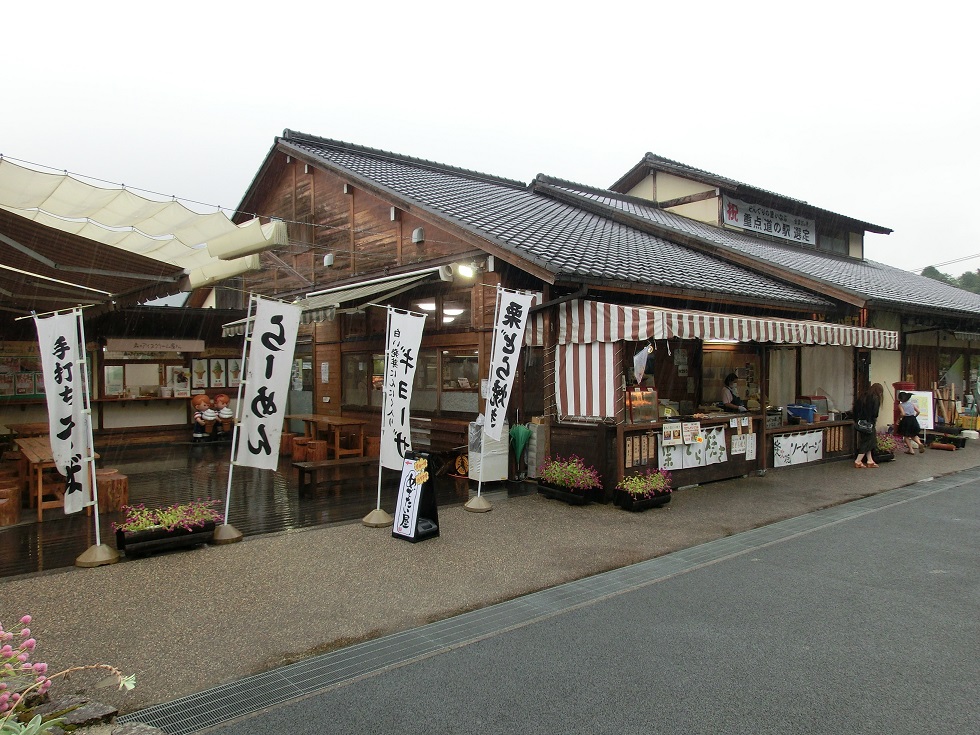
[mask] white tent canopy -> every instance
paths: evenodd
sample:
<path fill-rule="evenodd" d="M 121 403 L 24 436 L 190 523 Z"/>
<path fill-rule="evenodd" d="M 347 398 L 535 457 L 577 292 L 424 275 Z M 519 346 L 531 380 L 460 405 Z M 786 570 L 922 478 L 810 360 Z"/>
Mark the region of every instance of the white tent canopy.
<path fill-rule="evenodd" d="M 279 220 L 263 225 L 256 219 L 237 227 L 222 211 L 206 214 L 194 212 L 176 200 L 157 201 L 140 196 L 124 188 L 103 188 L 86 183 L 66 174 L 53 174 L 30 169 L 0 158 L 0 207 L 45 226 L 183 268 L 189 276 L 193 288 L 259 268 L 258 257 L 248 257 L 265 249 L 287 244 L 286 224 Z"/>

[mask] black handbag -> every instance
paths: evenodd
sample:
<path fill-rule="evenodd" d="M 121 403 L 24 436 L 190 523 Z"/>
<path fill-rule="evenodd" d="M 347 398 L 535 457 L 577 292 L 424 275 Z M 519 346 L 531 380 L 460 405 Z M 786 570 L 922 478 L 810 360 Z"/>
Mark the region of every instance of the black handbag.
<path fill-rule="evenodd" d="M 866 434 L 870 434 L 874 433 L 875 427 L 871 421 L 860 419 L 855 422 L 855 427 L 858 432 Z"/>

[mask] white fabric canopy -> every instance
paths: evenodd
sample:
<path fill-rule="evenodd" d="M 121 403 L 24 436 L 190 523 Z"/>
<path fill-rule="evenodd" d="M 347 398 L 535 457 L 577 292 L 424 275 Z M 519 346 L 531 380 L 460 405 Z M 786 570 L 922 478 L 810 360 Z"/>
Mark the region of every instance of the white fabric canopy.
<path fill-rule="evenodd" d="M 258 269 L 258 257 L 245 257 L 265 249 L 288 244 L 285 222 L 275 221 L 263 225 L 256 219 L 237 227 L 222 211 L 206 214 L 194 212 L 175 200 L 161 202 L 142 197 L 124 188 L 104 188 L 85 183 L 66 174 L 50 174 L 23 167 L 0 158 L 0 207 L 49 227 L 183 268 L 190 276 L 190 283 L 196 287 L 214 282 L 216 273 L 223 279 Z"/>

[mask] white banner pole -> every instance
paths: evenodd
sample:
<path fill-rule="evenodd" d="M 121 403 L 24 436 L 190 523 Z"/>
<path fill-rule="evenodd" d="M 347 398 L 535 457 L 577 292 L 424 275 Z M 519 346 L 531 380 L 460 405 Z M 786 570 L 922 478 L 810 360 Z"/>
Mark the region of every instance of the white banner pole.
<path fill-rule="evenodd" d="M 377 501 L 376 508 L 366 515 L 362 520 L 363 525 L 374 528 L 381 528 L 393 525 L 394 518 L 381 508 L 382 479 L 384 463 L 380 452 L 379 455 L 377 490 Z M 385 337 L 386 343 L 385 370 L 387 376 L 387 362 L 389 358 L 389 345 L 392 311 L 390 307 L 384 307 L 386 311 L 386 322 Z M 381 419 L 382 423 L 381 432 L 384 437 L 384 406 Z"/>
<path fill-rule="evenodd" d="M 492 505 L 486 499 L 482 498 L 482 486 L 485 463 L 486 423 L 488 419 L 486 410 L 489 397 L 484 397 L 484 424 L 479 427 L 480 437 L 480 466 L 478 476 L 477 496 L 469 500 L 464 505 L 464 509 L 474 512 L 486 512 L 492 509 Z M 498 331 L 497 326 L 498 314 L 500 303 L 501 286 L 496 284 L 496 298 L 494 314 L 494 327 L 488 368 L 488 387 L 491 377 L 489 373 L 492 369 Z"/>
<path fill-rule="evenodd" d="M 91 486 L 93 495 L 95 535 L 96 543 L 76 558 L 76 566 L 90 568 L 115 563 L 119 560 L 118 551 L 101 543 L 100 518 L 94 444 L 94 434 L 92 425 L 89 374 L 85 334 L 81 308 L 73 310 L 76 317 L 81 356 L 80 362 L 82 373 L 83 414 L 87 425 L 88 456 L 86 459 L 91 478 Z"/>
<path fill-rule="evenodd" d="M 216 544 L 232 543 L 243 539 L 243 534 L 229 524 L 230 503 L 233 480 L 233 472 L 237 462 L 239 430 L 241 420 L 243 403 L 242 398 L 247 381 L 247 359 L 251 333 L 253 307 L 257 298 L 254 293 L 249 295 L 249 302 L 245 324 L 245 332 L 242 351 L 241 368 L 236 404 L 235 419 L 232 436 L 231 457 L 229 468 L 226 492 L 224 519 L 223 525 L 216 528 L 214 538 Z"/>

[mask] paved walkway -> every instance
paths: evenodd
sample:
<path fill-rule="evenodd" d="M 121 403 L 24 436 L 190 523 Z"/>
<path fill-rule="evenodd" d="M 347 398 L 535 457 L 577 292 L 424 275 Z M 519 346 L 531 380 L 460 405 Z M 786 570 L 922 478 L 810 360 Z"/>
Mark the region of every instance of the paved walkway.
<path fill-rule="evenodd" d="M 138 675 L 138 686 L 124 701 L 114 700 L 110 690 L 98 696 L 128 712 L 171 700 L 319 654 L 572 581 L 926 479 L 980 466 L 980 443 L 970 442 L 965 450 L 900 457 L 877 470 L 857 470 L 848 462 L 788 468 L 766 474 L 680 490 L 666 508 L 633 515 L 603 504 L 575 508 L 537 495 L 512 498 L 490 496 L 495 506 L 491 513 L 471 514 L 458 507 L 440 509 L 441 537 L 414 544 L 391 538 L 389 531 L 354 524 L 251 537 L 241 543 L 157 556 L 130 563 L 0 581 L 0 621 L 33 614 L 32 629 L 39 641 L 38 656 L 55 670 L 78 663 L 107 662 Z"/>

